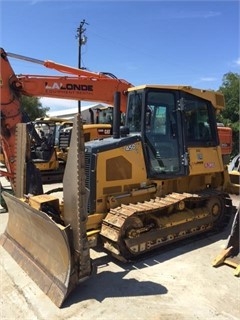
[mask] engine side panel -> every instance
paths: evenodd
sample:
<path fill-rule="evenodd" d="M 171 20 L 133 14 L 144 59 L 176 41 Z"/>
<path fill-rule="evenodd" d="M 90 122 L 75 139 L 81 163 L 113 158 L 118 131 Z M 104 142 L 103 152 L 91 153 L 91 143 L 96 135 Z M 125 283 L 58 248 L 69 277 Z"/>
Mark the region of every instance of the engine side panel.
<path fill-rule="evenodd" d="M 190 148 L 188 149 L 189 157 L 189 175 L 204 174 L 211 174 L 217 172 L 223 172 L 224 170 L 222 161 L 221 156 L 221 151 L 220 147 L 216 147 L 204 148 L 201 147 L 197 148 Z"/>

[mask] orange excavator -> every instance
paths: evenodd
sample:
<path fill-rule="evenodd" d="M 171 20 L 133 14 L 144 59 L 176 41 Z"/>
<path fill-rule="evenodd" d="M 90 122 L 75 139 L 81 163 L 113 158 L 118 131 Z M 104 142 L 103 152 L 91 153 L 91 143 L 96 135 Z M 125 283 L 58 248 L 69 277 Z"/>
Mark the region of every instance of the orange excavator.
<path fill-rule="evenodd" d="M 22 95 L 30 96 L 47 97 L 87 101 L 100 101 L 112 105 L 114 102 L 114 93 L 117 91 L 121 92 L 121 111 L 126 112 L 126 90 L 132 86 L 129 82 L 117 78 L 112 74 L 104 72 L 96 73 L 59 64 L 52 61 L 43 61 L 12 53 L 7 53 L 1 48 L 1 119 L 2 123 L 1 128 L 2 132 L 1 137 L 1 145 L 7 172 L 0 171 L 1 175 L 7 175 L 14 187 L 14 174 L 16 170 L 15 136 L 16 124 L 24 122 L 24 115 L 21 109 L 19 98 Z M 43 65 L 47 68 L 54 69 L 62 73 L 69 74 L 62 76 L 15 75 L 9 62 L 8 57 L 19 59 Z M 84 126 L 85 141 L 111 135 L 111 124 L 88 124 Z M 36 158 L 34 162 L 42 167 L 45 160 L 45 166 L 44 171 L 48 174 L 53 170 L 58 169 L 57 157 L 51 145 L 51 151 L 45 152 L 37 152 L 42 155 L 49 153 L 47 159 L 43 157 Z"/>
<path fill-rule="evenodd" d="M 224 108 L 224 98 L 221 93 L 184 86 L 144 85 L 133 87 L 128 83 L 99 74 L 93 75 L 92 84 L 86 85 L 89 73 L 81 77 L 81 70 L 52 63 L 42 63 L 47 66 L 55 66 L 59 70 L 73 73 L 76 77 L 17 77 L 10 66 L 7 53 L 1 48 L 1 140 L 6 158 L 8 176 L 15 190 L 14 196 L 3 191 L 3 196 L 8 208 L 8 221 L 6 229 L 0 238 L 0 243 L 58 307 L 61 305 L 73 289 L 82 281 L 91 276 L 94 264 L 90 256 L 90 248 L 99 244 L 113 256 L 122 261 L 129 261 L 153 250 L 206 232 L 218 232 L 228 225 L 232 215 L 232 202 L 227 190 L 229 181 L 227 167 L 223 162 L 215 113 Z M 111 137 L 85 142 L 81 114 L 75 116 L 66 166 L 63 179 L 63 201 L 53 194 L 43 193 L 41 181 L 31 158 L 29 141 L 26 126 L 22 121 L 19 93 L 24 94 L 35 88 L 35 94 L 65 98 L 68 93 L 71 98 L 74 94 L 78 100 L 93 99 L 95 84 L 99 89 L 98 94 L 107 102 L 114 101 L 113 133 Z M 126 113 L 124 127 L 120 126 L 120 110 Z M 105 84 L 106 94 L 101 90 L 101 83 Z"/>

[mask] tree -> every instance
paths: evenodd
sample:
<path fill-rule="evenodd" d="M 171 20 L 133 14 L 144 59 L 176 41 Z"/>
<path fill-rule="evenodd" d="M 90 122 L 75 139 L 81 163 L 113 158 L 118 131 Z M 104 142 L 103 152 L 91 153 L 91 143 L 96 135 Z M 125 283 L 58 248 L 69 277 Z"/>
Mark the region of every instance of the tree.
<path fill-rule="evenodd" d="M 24 96 L 25 95 L 21 96 L 21 104 L 23 111 L 25 111 L 28 115 L 31 121 L 33 121 L 37 118 L 46 116 L 46 114 L 49 110 L 51 108 L 45 107 L 43 107 L 38 97 L 34 97 Z"/>
<path fill-rule="evenodd" d="M 239 153 L 239 109 L 240 111 L 239 99 L 240 75 L 236 73 L 229 72 L 224 75 L 223 78 L 222 84 L 219 89 L 220 92 L 224 94 L 225 102 L 225 107 L 221 113 L 218 116 L 217 120 L 227 126 L 231 127 L 233 131 L 233 146 L 232 157 Z"/>

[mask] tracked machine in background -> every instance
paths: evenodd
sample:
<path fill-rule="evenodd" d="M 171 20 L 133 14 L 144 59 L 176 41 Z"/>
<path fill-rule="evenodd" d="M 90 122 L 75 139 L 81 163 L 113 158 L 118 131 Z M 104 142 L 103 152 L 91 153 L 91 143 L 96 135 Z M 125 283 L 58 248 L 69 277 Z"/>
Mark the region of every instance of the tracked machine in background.
<path fill-rule="evenodd" d="M 43 118 L 39 118 L 34 121 L 27 124 L 31 139 L 31 157 L 36 167 L 40 170 L 43 183 L 62 182 L 65 167 L 67 159 L 71 136 L 71 133 L 74 121 L 65 119 L 49 117 L 45 117 Z M 84 138 L 85 142 L 96 139 L 103 138 L 111 135 L 111 124 L 103 123 L 99 123 L 83 124 Z"/>
<path fill-rule="evenodd" d="M 31 152 L 33 161 L 36 167 L 40 170 L 43 183 L 61 182 L 62 180 L 68 153 L 73 123 L 72 120 L 61 118 L 46 117 L 38 118 L 34 121 L 31 121 L 27 116 L 26 122 L 31 141 Z M 104 122 L 105 118 L 100 118 L 101 122 L 96 122 L 85 124 L 83 126 L 85 141 L 111 136 L 112 132 L 112 128 L 111 124 Z M 3 154 L 0 148 L 0 162 L 4 165 L 5 163 Z"/>
<path fill-rule="evenodd" d="M 15 115 L 21 112 L 17 96 L 9 111 L 5 100 L 1 100 L 2 114 L 1 138 L 4 142 L 3 146 L 14 177 L 13 183 L 17 186 L 15 196 L 3 193 L 9 210 L 9 218 L 6 230 L 0 239 L 2 245 L 37 283 L 56 305 L 61 306 L 68 295 L 78 283 L 91 275 L 92 267 L 89 248 L 98 245 L 103 245 L 108 252 L 121 261 L 128 261 L 160 247 L 206 232 L 222 230 L 229 222 L 232 212 L 232 202 L 226 189 L 229 183 L 226 179 L 228 174 L 227 169 L 223 162 L 215 114 L 224 108 L 223 94 L 184 86 L 142 85 L 128 88 L 125 126 L 120 128 L 120 112 L 123 96 L 119 91 L 114 94 L 114 111 L 113 136 L 108 138 L 84 142 L 81 117 L 78 113 L 75 119 L 63 182 L 63 202 L 53 195 L 44 194 L 29 152 L 26 128 L 15 119 Z M 13 80 L 2 74 L 1 97 L 12 96 Z M 25 149 L 15 151 L 16 139 Z M 5 64 L 7 57 L 3 50 L 1 57 Z M 8 97 L 7 102 L 13 100 Z M 10 153 L 9 144 L 12 148 Z"/>
<path fill-rule="evenodd" d="M 60 139 L 64 131 L 72 127 L 73 123 L 72 121 L 65 119 L 43 117 L 45 118 L 38 118 L 32 122 L 28 122 L 27 125 L 28 131 L 30 135 L 31 151 L 31 158 L 36 168 L 40 170 L 41 174 L 42 182 L 47 183 L 53 182 L 62 181 L 64 171 L 66 162 L 69 145 L 69 141 L 65 139 Z"/>

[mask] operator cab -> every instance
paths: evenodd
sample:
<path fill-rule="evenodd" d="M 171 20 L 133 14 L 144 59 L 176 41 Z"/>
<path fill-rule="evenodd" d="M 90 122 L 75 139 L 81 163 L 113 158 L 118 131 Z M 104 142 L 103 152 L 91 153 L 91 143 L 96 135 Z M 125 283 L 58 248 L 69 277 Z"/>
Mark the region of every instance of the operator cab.
<path fill-rule="evenodd" d="M 205 100 L 198 96 L 190 94 L 181 90 L 177 87 L 151 86 L 142 86 L 129 90 L 128 103 L 128 107 L 126 119 L 126 126 L 129 128 L 130 134 L 138 134 L 142 137 L 144 146 L 149 178 L 156 178 L 161 179 L 174 177 L 188 174 L 189 170 L 188 166 L 189 162 L 189 158 L 188 149 L 194 147 L 212 147 L 218 145 L 218 137 L 214 119 L 214 109 L 209 101 Z"/>

